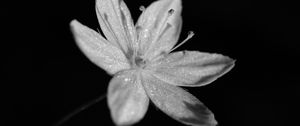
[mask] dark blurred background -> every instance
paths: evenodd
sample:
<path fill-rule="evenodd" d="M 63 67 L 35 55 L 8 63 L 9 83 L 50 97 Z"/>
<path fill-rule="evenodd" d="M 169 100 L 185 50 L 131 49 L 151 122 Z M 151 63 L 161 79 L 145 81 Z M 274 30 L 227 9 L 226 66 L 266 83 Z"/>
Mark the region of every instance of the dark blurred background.
<path fill-rule="evenodd" d="M 186 38 L 188 31 L 195 31 L 195 36 L 176 50 L 196 50 L 204 52 L 221 53 L 237 60 L 234 69 L 208 86 L 196 88 L 185 88 L 213 111 L 220 126 L 280 126 L 298 124 L 296 119 L 299 115 L 296 110 L 299 99 L 299 74 L 298 70 L 299 58 L 299 19 L 299 14 L 296 10 L 297 4 L 286 1 L 272 0 L 231 0 L 189 1 L 185 0 L 183 4 L 183 24 L 180 41 Z M 75 19 L 95 30 L 100 29 L 97 20 L 95 10 L 95 0 L 49 1 L 27 2 L 19 3 L 14 0 L 13 6 L 3 8 L 10 10 L 4 12 L 3 20 L 7 21 L 3 26 L 8 38 L 2 42 L 10 45 L 1 47 L 5 50 L 2 69 L 4 73 L 3 104 L 8 106 L 3 107 L 5 116 L 2 126 L 26 125 L 49 126 L 80 106 L 106 93 L 111 76 L 88 60 L 77 47 L 71 33 L 69 24 L 71 20 Z M 78 125 L 91 126 L 109 126 L 113 125 L 105 99 L 67 121 L 63 126 L 74 126 Z M 139 122 L 136 126 L 151 125 L 165 125 L 176 126 L 181 124 L 167 116 L 151 103 L 149 109 L 144 119 Z M 148 6 L 154 0 L 125 0 L 135 22 L 141 13 L 139 6 Z"/>

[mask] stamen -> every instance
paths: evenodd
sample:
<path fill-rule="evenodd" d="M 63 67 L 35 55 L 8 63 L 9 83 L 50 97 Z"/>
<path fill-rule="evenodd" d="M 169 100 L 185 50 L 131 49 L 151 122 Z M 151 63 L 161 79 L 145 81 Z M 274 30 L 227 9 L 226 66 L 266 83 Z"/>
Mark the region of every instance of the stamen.
<path fill-rule="evenodd" d="M 168 52 L 170 52 L 174 50 L 186 42 L 188 42 L 186 41 L 190 39 L 194 36 L 194 32 L 193 31 L 189 31 L 188 34 L 187 38 L 184 40 L 179 44 L 175 47 Z"/>
<path fill-rule="evenodd" d="M 128 36 L 130 36 L 129 31 L 127 25 L 127 21 L 123 11 L 121 11 L 121 19 L 124 27 L 123 27 L 125 32 L 125 36 L 124 34 L 125 39 L 127 42 L 126 43 L 131 44 L 127 46 L 129 47 L 132 47 L 132 42 L 134 41 L 130 39 L 132 38 Z"/>
<path fill-rule="evenodd" d="M 140 6 L 139 9 L 140 11 L 144 12 L 145 11 L 145 7 L 144 6 Z"/>
<path fill-rule="evenodd" d="M 164 30 L 160 33 L 156 40 L 157 40 L 157 41 L 161 39 L 161 37 L 165 34 L 163 33 L 167 32 L 168 29 L 172 27 L 171 26 L 168 22 L 167 25 Z"/>
<path fill-rule="evenodd" d="M 100 18 L 101 16 L 102 20 L 104 20 L 104 23 L 108 29 L 112 34 L 113 38 L 114 36 L 115 41 L 119 41 L 116 35 L 113 31 L 111 25 L 108 21 L 108 18 L 106 13 L 103 13 L 103 18 L 101 14 L 100 14 Z M 125 52 L 124 49 L 122 47 L 119 42 L 116 42 L 119 47 L 121 47 L 122 52 L 126 53 Z M 98 11 L 100 10 L 96 9 L 99 14 L 100 12 Z"/>
<path fill-rule="evenodd" d="M 100 30 L 97 28 L 98 33 L 101 34 Z"/>
<path fill-rule="evenodd" d="M 160 39 L 160 37 L 161 35 L 162 37 L 162 33 L 165 31 L 167 31 L 165 30 L 172 26 L 171 24 L 167 23 L 167 22 L 170 17 L 170 15 L 171 17 L 173 13 L 174 15 L 175 10 L 173 9 L 172 9 L 168 10 L 167 14 L 168 13 L 166 18 L 164 20 L 162 26 L 163 26 L 165 27 L 160 27 L 158 34 L 159 33 L 160 36 L 159 36 L 158 37 L 154 39 L 156 41 Z M 159 22 L 157 20 L 154 26 L 154 28 L 156 28 Z"/>

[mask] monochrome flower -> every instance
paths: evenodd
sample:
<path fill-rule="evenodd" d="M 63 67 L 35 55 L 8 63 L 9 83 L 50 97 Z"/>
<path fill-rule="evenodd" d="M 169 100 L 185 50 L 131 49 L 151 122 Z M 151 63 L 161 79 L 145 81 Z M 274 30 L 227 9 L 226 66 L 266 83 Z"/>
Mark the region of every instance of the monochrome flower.
<path fill-rule="evenodd" d="M 97 16 L 100 26 L 105 38 L 99 33 L 83 25 L 76 20 L 72 20 L 70 24 L 77 44 L 82 51 L 90 60 L 109 74 L 114 76 L 109 84 L 108 91 L 108 104 L 113 121 L 117 125 L 130 125 L 135 123 L 143 118 L 148 108 L 150 100 L 162 111 L 174 119 L 185 124 L 190 125 L 212 126 L 217 124 L 213 114 L 207 107 L 191 94 L 178 86 L 195 87 L 203 86 L 212 82 L 233 68 L 235 60 L 221 54 L 209 53 L 194 51 L 187 51 L 171 52 L 179 46 L 174 47 L 178 40 L 181 30 L 182 23 L 181 12 L 181 0 L 161 0 L 153 2 L 147 9 L 142 8 L 143 12 L 134 26 L 129 10 L 123 0 L 96 0 L 96 10 Z M 188 38 L 194 35 L 191 33 Z"/>

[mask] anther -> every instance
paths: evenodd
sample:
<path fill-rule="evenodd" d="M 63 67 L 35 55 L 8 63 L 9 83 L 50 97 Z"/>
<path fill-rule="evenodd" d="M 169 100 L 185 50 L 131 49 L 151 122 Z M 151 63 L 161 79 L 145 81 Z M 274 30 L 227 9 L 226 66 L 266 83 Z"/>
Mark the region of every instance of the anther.
<path fill-rule="evenodd" d="M 145 11 L 145 7 L 144 6 L 140 6 L 139 9 L 140 11 L 144 12 Z"/>
<path fill-rule="evenodd" d="M 191 39 L 189 38 L 193 37 L 194 33 L 193 31 L 189 31 L 188 33 L 188 37 L 186 38 Z"/>
<path fill-rule="evenodd" d="M 168 12 L 169 15 L 171 15 L 176 11 L 174 9 L 170 9 Z"/>
<path fill-rule="evenodd" d="M 182 42 L 172 49 L 171 50 L 170 52 L 174 50 L 186 42 L 188 41 L 186 40 L 188 40 L 194 36 L 194 32 L 193 31 L 189 31 L 188 34 L 187 38 L 184 40 Z"/>

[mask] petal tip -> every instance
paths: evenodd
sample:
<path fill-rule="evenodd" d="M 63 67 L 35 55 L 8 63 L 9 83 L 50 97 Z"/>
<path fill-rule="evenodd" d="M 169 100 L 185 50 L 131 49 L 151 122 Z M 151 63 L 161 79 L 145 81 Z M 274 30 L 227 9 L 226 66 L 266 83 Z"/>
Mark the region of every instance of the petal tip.
<path fill-rule="evenodd" d="M 195 125 L 204 126 L 216 126 L 218 124 L 214 117 L 213 113 L 204 105 L 200 103 L 193 104 L 186 102 L 184 102 L 186 108 L 192 112 L 194 116 L 189 118 L 179 118 L 179 120 L 183 122 L 183 123 Z"/>
<path fill-rule="evenodd" d="M 70 26 L 73 27 L 79 24 L 79 23 L 76 19 L 73 19 L 72 21 L 71 19 Z"/>

